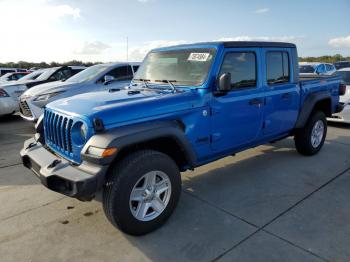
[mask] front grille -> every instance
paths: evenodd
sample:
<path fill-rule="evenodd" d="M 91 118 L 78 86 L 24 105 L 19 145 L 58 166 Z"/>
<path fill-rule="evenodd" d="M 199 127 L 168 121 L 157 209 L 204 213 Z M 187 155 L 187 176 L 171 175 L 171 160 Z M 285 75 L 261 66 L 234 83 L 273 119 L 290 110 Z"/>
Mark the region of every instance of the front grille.
<path fill-rule="evenodd" d="M 69 158 L 71 158 L 73 154 L 71 131 L 73 123 L 73 120 L 68 117 L 46 110 L 45 109 L 44 116 L 44 126 L 46 143 L 55 150 L 61 153 Z"/>
<path fill-rule="evenodd" d="M 21 100 L 19 104 L 20 106 L 20 112 L 26 117 L 33 117 L 32 113 L 26 101 L 22 100 Z"/>

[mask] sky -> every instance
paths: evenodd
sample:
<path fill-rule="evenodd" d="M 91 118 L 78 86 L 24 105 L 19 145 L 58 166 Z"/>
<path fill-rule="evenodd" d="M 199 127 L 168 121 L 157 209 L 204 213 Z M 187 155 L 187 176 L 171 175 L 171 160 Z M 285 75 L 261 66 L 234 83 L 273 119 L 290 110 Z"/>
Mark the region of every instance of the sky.
<path fill-rule="evenodd" d="M 299 56 L 315 56 L 340 54 L 346 56 L 350 56 L 350 0 L 320 0 L 316 1 L 290 0 L 175 0 L 80 0 L 0 0 L 0 62 L 30 61 L 35 62 L 63 62 L 73 60 L 110 62 L 108 61 L 142 61 L 146 53 L 153 48 L 172 45 L 205 41 L 228 40 L 251 40 L 292 42 L 297 44 Z"/>

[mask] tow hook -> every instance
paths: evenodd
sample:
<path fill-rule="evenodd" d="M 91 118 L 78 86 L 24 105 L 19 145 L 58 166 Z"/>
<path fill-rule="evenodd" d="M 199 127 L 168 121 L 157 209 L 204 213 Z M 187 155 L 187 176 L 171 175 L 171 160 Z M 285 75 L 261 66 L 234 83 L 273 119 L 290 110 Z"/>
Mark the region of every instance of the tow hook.
<path fill-rule="evenodd" d="M 50 165 L 49 164 L 47 168 L 50 169 L 54 168 L 56 166 L 60 163 L 61 163 L 61 160 L 55 159 L 57 160 L 54 160 Z"/>
<path fill-rule="evenodd" d="M 38 144 L 35 142 L 31 142 L 26 148 L 26 150 L 31 148 L 35 146 L 36 145 Z"/>

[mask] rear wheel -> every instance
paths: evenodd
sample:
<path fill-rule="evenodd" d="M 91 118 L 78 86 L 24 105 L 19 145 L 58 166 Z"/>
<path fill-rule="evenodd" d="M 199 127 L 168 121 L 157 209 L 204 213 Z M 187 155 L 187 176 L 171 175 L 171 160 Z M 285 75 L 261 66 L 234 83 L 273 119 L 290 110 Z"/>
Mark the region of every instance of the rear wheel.
<path fill-rule="evenodd" d="M 163 224 L 170 216 L 177 205 L 181 191 L 181 179 L 179 170 L 175 162 L 168 156 L 160 152 L 149 150 L 143 150 L 131 154 L 115 165 L 109 173 L 108 179 L 103 191 L 103 205 L 105 213 L 111 223 L 126 233 L 133 235 L 141 235 L 153 231 Z"/>
<path fill-rule="evenodd" d="M 308 121 L 304 127 L 300 129 L 296 130 L 295 137 L 294 136 L 296 148 L 298 152 L 304 155 L 313 155 L 319 152 L 323 145 L 326 137 L 327 131 L 327 125 L 326 116 L 323 112 L 319 111 L 315 111 L 310 117 Z"/>

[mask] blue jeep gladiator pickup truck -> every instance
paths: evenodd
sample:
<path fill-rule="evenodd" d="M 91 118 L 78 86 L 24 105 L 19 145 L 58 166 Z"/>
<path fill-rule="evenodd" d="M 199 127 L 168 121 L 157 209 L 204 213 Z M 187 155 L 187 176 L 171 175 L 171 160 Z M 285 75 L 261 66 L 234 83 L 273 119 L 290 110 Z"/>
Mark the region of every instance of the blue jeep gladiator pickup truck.
<path fill-rule="evenodd" d="M 152 231 L 164 223 L 176 207 L 181 191 L 181 181 L 180 172 L 200 166 L 249 148 L 294 135 L 296 150 L 303 155 L 315 155 L 323 146 L 327 130 L 326 117 L 340 110 L 339 97 L 344 91 L 338 76 L 299 79 L 297 50 L 295 44 L 270 42 L 212 42 L 169 47 L 153 50 L 147 55 L 128 89 L 111 88 L 107 91 L 83 94 L 49 103 L 37 124 L 35 137 L 26 141 L 21 153 L 24 166 L 32 170 L 46 187 L 54 191 L 82 200 L 91 200 L 101 192 L 104 211 L 110 222 L 128 234 L 139 235 Z"/>

